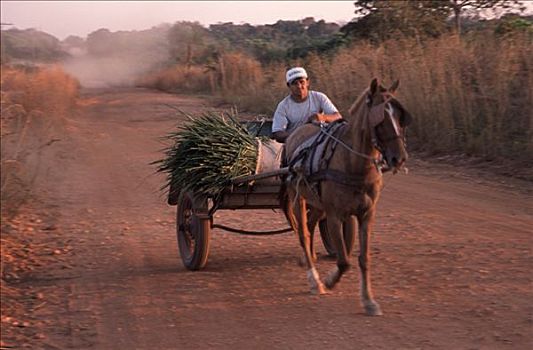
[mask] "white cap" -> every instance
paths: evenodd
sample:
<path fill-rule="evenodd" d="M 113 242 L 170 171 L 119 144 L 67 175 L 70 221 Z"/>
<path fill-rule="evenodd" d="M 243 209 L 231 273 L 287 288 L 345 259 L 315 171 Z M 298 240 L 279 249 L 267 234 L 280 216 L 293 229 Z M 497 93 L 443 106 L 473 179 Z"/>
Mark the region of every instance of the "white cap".
<path fill-rule="evenodd" d="M 290 83 L 296 79 L 303 78 L 308 78 L 308 76 L 304 68 L 300 67 L 296 67 L 289 69 L 286 74 L 286 82 L 290 84 Z"/>

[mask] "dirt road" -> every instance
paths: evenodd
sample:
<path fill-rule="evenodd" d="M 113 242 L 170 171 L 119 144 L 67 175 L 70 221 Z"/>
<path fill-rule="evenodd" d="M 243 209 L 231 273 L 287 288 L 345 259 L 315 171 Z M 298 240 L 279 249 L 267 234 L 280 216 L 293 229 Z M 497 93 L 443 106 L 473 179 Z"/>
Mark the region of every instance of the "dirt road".
<path fill-rule="evenodd" d="M 182 265 L 177 252 L 174 223 L 175 207 L 169 207 L 158 190 L 163 180 L 148 163 L 161 157 L 159 138 L 178 123 L 171 105 L 190 112 L 205 108 L 204 100 L 141 90 L 87 90 L 82 96 L 80 114 L 69 119 L 66 136 L 54 144 L 54 156 L 46 160 L 47 173 L 39 185 L 40 209 L 43 214 L 42 233 L 55 231 L 55 254 L 61 257 L 61 263 L 43 267 L 23 283 L 41 294 L 46 303 L 32 315 L 42 329 L 36 345 L 51 349 L 484 349 L 533 349 L 532 231 L 533 223 L 532 184 L 489 176 L 477 177 L 473 172 L 458 167 L 427 163 L 413 158 L 409 175 L 386 175 L 372 246 L 374 291 L 385 316 L 372 318 L 364 315 L 358 301 L 358 268 L 353 268 L 331 295 L 318 297 L 310 295 L 304 270 L 295 263 L 301 252 L 296 236 L 289 234 L 266 237 L 244 237 L 214 229 L 208 267 L 200 272 L 188 272 Z M 286 228 L 282 214 L 271 211 L 219 211 L 216 222 L 248 229 Z M 329 270 L 335 262 L 322 258 L 318 263 L 321 274 Z M 318 252 L 324 254 L 324 247 L 317 241 Z"/>

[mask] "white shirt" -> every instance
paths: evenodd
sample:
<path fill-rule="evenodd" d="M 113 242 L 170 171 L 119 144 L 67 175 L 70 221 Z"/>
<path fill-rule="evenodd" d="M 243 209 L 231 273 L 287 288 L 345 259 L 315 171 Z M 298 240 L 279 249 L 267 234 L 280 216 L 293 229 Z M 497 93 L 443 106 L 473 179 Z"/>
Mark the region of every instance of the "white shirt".
<path fill-rule="evenodd" d="M 272 132 L 285 131 L 292 132 L 298 127 L 306 123 L 310 116 L 316 113 L 333 114 L 338 112 L 337 109 L 325 94 L 317 91 L 309 91 L 308 97 L 305 101 L 298 103 L 293 100 L 290 95 L 284 98 L 278 105 L 273 117 Z"/>

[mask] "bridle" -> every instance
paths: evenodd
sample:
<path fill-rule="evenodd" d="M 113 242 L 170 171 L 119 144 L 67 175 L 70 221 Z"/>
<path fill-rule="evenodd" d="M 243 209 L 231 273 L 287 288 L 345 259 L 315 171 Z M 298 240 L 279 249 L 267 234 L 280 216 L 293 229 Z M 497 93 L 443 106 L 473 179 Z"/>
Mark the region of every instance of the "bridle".
<path fill-rule="evenodd" d="M 370 106 L 368 121 L 370 129 L 372 146 L 380 152 L 382 158 L 384 156 L 385 151 L 383 144 L 397 139 L 401 139 L 405 146 L 406 144 L 406 136 L 405 127 L 402 127 L 396 119 L 394 113 L 393 97 L 389 92 L 383 93 L 384 101 L 379 104 L 374 106 Z M 393 125 L 394 135 L 384 139 L 378 138 L 376 130 L 380 125 L 384 123 L 387 116 Z M 369 95 L 367 98 L 367 106 L 372 103 Z"/>
<path fill-rule="evenodd" d="M 370 160 L 375 165 L 378 170 L 381 170 L 381 167 L 384 161 L 384 150 L 377 138 L 375 129 L 385 121 L 385 111 L 392 122 L 395 131 L 395 135 L 385 140 L 380 140 L 383 142 L 388 142 L 402 137 L 401 129 L 394 117 L 394 108 L 390 102 L 392 97 L 377 105 L 372 107 L 371 106 L 369 113 L 372 113 L 373 108 L 378 110 L 373 113 L 379 113 L 381 116 L 381 120 L 371 127 L 371 138 L 373 147 L 380 153 L 379 157 L 373 157 L 363 153 L 354 150 L 354 149 L 332 134 L 328 132 L 325 123 L 320 123 L 320 132 L 326 135 L 351 153 L 363 158 Z"/>
<path fill-rule="evenodd" d="M 378 170 L 380 172 L 390 170 L 388 166 L 384 164 L 385 150 L 382 144 L 398 139 L 402 139 L 404 145 L 406 145 L 406 127 L 402 127 L 396 119 L 394 114 L 395 110 L 394 103 L 393 105 L 394 98 L 392 94 L 388 92 L 382 92 L 382 96 L 384 97 L 384 101 L 374 106 L 371 106 L 372 100 L 370 95 L 367 96 L 366 102 L 369 107 L 368 116 L 368 127 L 370 128 L 371 140 L 372 145 L 379 153 L 379 157 L 373 157 L 367 154 L 356 151 L 327 130 L 325 122 L 320 122 L 320 132 L 333 140 L 339 145 L 351 153 L 360 157 L 370 160 Z M 387 116 L 393 125 L 394 135 L 385 139 L 378 138 L 376 130 L 385 120 Z"/>

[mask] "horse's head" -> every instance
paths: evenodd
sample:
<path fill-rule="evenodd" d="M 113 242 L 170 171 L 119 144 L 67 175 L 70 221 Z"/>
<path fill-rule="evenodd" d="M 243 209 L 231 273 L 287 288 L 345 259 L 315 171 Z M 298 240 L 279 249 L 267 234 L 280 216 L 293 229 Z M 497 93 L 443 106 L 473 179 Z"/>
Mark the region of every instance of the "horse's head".
<path fill-rule="evenodd" d="M 408 157 L 406 149 L 406 128 L 411 122 L 411 116 L 401 104 L 393 97 L 399 85 L 398 79 L 390 88 L 385 88 L 378 83 L 377 79 L 373 79 L 366 97 L 366 102 L 369 109 L 368 121 L 370 129 L 372 142 L 373 146 L 382 154 L 389 168 L 396 172 L 401 169 Z"/>

